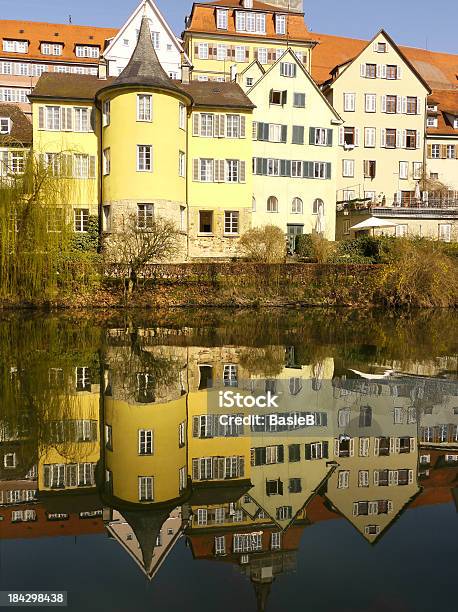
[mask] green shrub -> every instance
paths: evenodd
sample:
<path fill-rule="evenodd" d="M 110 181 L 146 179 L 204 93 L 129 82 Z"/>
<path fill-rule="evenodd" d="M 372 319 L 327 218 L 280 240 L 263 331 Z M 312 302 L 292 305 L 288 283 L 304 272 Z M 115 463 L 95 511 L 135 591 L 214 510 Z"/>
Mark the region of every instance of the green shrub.
<path fill-rule="evenodd" d="M 85 252 L 89 252 L 91 251 L 96 252 L 98 248 L 99 236 L 99 227 L 97 214 L 89 217 L 88 224 L 88 230 L 84 233 L 75 233 L 72 237 L 72 248 L 76 251 Z"/>
<path fill-rule="evenodd" d="M 296 237 L 296 241 L 295 250 L 296 254 L 304 258 L 313 258 L 312 234 L 301 234 Z"/>

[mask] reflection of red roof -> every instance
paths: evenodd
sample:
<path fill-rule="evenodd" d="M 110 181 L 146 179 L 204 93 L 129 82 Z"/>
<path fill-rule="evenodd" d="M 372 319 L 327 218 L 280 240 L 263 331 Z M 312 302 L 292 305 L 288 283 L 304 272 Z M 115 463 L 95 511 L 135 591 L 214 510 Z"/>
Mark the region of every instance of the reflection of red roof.
<path fill-rule="evenodd" d="M 329 80 L 332 69 L 338 65 L 343 64 L 357 56 L 369 43 L 369 41 L 323 34 L 313 33 L 313 37 L 320 43 L 314 49 L 312 59 L 312 76 L 319 84 Z M 436 52 L 410 47 L 399 46 L 401 50 L 432 89 L 458 88 L 458 55 Z"/>
<path fill-rule="evenodd" d="M 101 517 L 81 519 L 78 514 L 74 513 L 69 514 L 69 518 L 65 520 L 48 520 L 46 508 L 41 504 L 30 504 L 25 504 L 0 507 L 0 514 L 3 518 L 0 524 L 0 539 L 24 539 L 46 537 L 69 536 L 85 535 L 99 533 L 103 533 L 105 529 L 103 521 Z M 28 522 L 18 522 L 12 523 L 11 518 L 12 512 L 20 510 L 34 510 L 37 515 L 37 520 Z"/>
<path fill-rule="evenodd" d="M 267 525 L 263 524 L 251 523 L 253 524 L 235 526 L 230 530 L 222 528 L 219 526 L 212 529 L 206 528 L 205 530 L 195 529 L 188 530 L 187 534 L 191 547 L 194 558 L 215 558 L 214 553 L 215 537 L 226 535 L 226 545 L 227 555 L 224 560 L 230 560 L 230 555 L 232 551 L 232 541 L 234 534 L 257 532 L 262 531 L 262 552 L 271 551 L 270 544 L 271 533 L 279 531 L 278 527 L 271 523 Z M 299 522 L 282 532 L 282 550 L 298 550 L 301 537 L 305 524 Z"/>

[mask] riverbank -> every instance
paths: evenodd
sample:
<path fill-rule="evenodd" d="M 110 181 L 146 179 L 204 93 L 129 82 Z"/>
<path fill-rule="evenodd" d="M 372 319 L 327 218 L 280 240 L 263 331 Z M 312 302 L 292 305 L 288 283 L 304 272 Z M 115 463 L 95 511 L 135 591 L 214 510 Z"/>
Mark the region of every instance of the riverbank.
<path fill-rule="evenodd" d="M 118 270 L 112 269 L 103 281 L 81 291 L 77 287 L 29 302 L 14 298 L 4 299 L 0 304 L 2 308 L 126 308 L 209 307 L 274 307 L 297 306 L 309 307 L 326 306 L 342 306 L 365 307 L 376 305 L 374 294 L 381 265 L 363 265 L 291 264 L 256 264 L 236 262 L 228 263 L 159 264 L 149 266 L 131 294 L 126 293 L 125 284 Z"/>

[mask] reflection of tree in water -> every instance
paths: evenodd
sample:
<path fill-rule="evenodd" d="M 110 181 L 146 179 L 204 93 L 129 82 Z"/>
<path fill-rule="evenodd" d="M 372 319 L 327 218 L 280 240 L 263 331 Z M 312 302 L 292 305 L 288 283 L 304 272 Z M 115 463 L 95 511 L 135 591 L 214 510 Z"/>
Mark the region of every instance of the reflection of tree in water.
<path fill-rule="evenodd" d="M 100 341 L 100 329 L 83 319 L 74 320 L 65 318 L 21 317 L 5 316 L 0 323 L 0 396 L 3 408 L 1 416 L 2 428 L 7 436 L 33 440 L 28 461 L 31 465 L 35 463 L 38 450 L 55 448 L 61 455 L 64 451 L 69 457 L 74 455 L 79 447 L 78 437 L 72 439 L 68 434 L 71 429 L 52 424 L 74 421 L 77 407 L 76 380 L 76 368 L 82 366 L 90 370 L 92 385 L 98 382 L 98 358 L 97 351 Z M 92 442 L 84 449 L 90 453 L 89 447 L 97 442 Z"/>

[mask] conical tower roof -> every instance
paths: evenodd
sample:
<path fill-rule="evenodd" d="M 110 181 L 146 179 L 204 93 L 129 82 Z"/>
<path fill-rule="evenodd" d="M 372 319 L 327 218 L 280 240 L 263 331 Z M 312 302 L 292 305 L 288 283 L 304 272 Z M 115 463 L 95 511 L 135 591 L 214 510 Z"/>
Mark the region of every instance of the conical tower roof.
<path fill-rule="evenodd" d="M 143 567 L 147 573 L 150 571 L 154 550 L 159 533 L 165 521 L 171 512 L 166 508 L 162 510 L 150 511 L 127 511 L 123 512 L 123 516 L 132 529 L 136 537 L 142 553 Z"/>
<path fill-rule="evenodd" d="M 141 86 L 154 87 L 171 91 L 182 94 L 184 93 L 172 82 L 160 63 L 153 45 L 148 17 L 143 16 L 138 39 L 136 47 L 127 66 L 115 80 L 110 87 L 129 86 Z"/>

